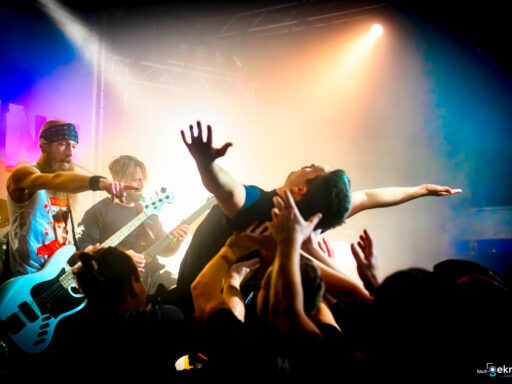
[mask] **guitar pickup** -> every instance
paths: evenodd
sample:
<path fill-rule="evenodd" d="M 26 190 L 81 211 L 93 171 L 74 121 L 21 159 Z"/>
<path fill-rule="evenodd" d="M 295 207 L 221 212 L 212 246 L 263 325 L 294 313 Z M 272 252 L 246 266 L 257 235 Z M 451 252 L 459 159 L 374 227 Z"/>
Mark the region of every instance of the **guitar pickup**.
<path fill-rule="evenodd" d="M 21 331 L 25 326 L 25 324 L 19 316 L 15 313 L 5 319 L 2 324 L 2 329 L 5 325 L 5 329 L 8 333 L 15 334 Z"/>
<path fill-rule="evenodd" d="M 18 308 L 21 312 L 27 319 L 31 323 L 37 320 L 39 317 L 38 315 L 29 304 L 25 301 L 18 306 Z"/>

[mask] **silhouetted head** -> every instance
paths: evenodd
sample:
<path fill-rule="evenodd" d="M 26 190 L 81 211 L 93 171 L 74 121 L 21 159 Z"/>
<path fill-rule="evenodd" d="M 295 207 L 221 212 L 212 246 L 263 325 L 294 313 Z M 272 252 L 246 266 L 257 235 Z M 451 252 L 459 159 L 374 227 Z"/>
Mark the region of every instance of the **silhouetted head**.
<path fill-rule="evenodd" d="M 300 269 L 303 294 L 303 307 L 306 315 L 313 315 L 318 309 L 321 303 L 325 289 L 324 283 L 320 269 L 308 258 L 301 256 L 300 261 Z M 265 320 L 268 316 L 269 294 L 271 287 L 271 276 L 273 267 L 271 265 L 267 270 L 261 281 L 260 288 L 258 292 L 257 307 L 258 314 Z"/>
<path fill-rule="evenodd" d="M 79 286 L 82 291 L 88 299 L 88 305 L 93 308 L 99 310 L 109 310 L 119 308 L 128 304 L 129 309 L 144 309 L 146 302 L 146 290 L 141 278 L 140 274 L 132 258 L 123 250 L 117 247 L 99 248 L 92 253 L 84 252 L 78 253 L 78 259 L 82 265 L 74 272 Z"/>

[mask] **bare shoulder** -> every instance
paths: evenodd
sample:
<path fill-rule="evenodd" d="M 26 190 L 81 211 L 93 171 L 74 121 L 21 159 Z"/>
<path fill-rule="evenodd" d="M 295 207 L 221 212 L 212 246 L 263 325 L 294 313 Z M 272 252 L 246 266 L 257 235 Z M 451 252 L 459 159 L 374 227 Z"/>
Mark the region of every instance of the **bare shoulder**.
<path fill-rule="evenodd" d="M 11 173 L 8 178 L 8 182 L 16 184 L 30 176 L 40 173 L 40 172 L 35 166 L 28 164 L 26 165 L 21 165 L 15 168 L 14 169 Z"/>
<path fill-rule="evenodd" d="M 32 165 L 22 165 L 15 168 L 9 176 L 7 180 L 6 185 L 8 193 L 13 200 L 19 203 L 27 200 L 27 191 L 30 195 L 29 187 L 31 176 L 41 173 L 38 169 Z M 35 190 L 31 193 L 35 192 Z"/>

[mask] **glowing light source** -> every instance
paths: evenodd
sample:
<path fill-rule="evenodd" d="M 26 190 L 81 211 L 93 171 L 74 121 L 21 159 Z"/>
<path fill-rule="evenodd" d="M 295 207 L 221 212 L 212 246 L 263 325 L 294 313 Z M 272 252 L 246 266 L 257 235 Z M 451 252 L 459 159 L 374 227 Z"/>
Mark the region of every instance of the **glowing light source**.
<path fill-rule="evenodd" d="M 383 34 L 383 29 L 382 25 L 378 24 L 373 24 L 370 30 L 370 35 L 371 35 L 373 39 L 377 39 L 379 37 Z"/>

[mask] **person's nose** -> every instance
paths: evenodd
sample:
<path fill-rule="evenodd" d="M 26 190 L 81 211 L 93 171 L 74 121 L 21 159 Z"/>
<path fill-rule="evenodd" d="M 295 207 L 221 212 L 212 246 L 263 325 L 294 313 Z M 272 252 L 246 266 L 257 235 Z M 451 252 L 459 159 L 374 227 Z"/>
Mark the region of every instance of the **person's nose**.
<path fill-rule="evenodd" d="M 66 146 L 65 152 L 66 156 L 72 157 L 74 155 L 75 151 L 75 149 L 71 146 Z"/>

